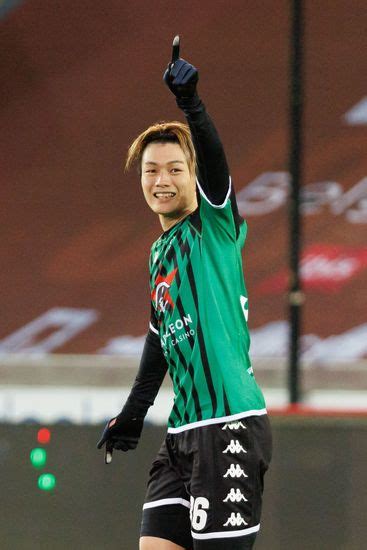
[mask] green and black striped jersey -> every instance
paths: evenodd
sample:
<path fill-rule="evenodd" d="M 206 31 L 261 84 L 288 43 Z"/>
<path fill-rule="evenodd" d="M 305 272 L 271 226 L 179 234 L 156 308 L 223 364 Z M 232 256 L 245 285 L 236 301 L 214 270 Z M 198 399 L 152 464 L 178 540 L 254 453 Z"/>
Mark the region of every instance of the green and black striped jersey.
<path fill-rule="evenodd" d="M 174 403 L 169 419 L 169 431 L 174 432 L 196 426 L 254 415 L 266 414 L 264 399 L 253 373 L 249 356 L 250 337 L 247 324 L 248 310 L 248 301 L 243 272 L 241 252 L 245 242 L 247 227 L 243 220 L 239 223 L 235 216 L 232 201 L 236 201 L 230 185 L 224 202 L 220 205 L 212 204 L 198 184 L 200 198 L 197 210 L 167 231 L 153 244 L 150 257 L 150 281 L 153 313 L 151 329 L 159 335 L 174 389 Z"/>

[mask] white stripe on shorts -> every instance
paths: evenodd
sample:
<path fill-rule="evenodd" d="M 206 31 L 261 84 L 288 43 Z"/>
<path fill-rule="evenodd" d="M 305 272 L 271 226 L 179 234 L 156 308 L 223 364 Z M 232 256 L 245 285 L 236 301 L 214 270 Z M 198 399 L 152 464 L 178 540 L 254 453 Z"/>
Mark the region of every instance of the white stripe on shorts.
<path fill-rule="evenodd" d="M 268 414 L 266 408 L 258 410 L 251 410 L 242 412 L 227 416 L 215 418 L 211 418 L 190 423 L 176 428 L 172 427 L 168 427 L 168 433 L 178 433 L 195 428 L 208 425 L 215 424 L 232 422 L 244 418 L 252 416 L 259 416 Z"/>
<path fill-rule="evenodd" d="M 165 505 L 180 504 L 188 508 L 190 508 L 190 502 L 184 499 L 180 498 L 168 498 L 164 499 L 159 500 L 146 503 L 143 506 L 143 510 L 146 509 Z"/>
<path fill-rule="evenodd" d="M 239 530 L 219 532 L 215 532 L 200 534 L 193 532 L 191 532 L 192 537 L 196 539 L 204 539 L 225 538 L 229 538 L 242 536 L 249 535 L 256 532 L 260 531 L 260 524 L 256 525 L 256 526 L 249 528 Z"/>

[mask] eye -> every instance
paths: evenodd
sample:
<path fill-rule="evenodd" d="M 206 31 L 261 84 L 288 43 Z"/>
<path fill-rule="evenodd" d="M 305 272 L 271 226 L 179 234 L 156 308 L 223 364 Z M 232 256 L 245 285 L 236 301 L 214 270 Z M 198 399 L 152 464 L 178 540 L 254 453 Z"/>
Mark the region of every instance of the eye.
<path fill-rule="evenodd" d="M 178 173 L 182 172 L 182 170 L 178 168 L 172 168 L 171 171 L 171 173 Z"/>

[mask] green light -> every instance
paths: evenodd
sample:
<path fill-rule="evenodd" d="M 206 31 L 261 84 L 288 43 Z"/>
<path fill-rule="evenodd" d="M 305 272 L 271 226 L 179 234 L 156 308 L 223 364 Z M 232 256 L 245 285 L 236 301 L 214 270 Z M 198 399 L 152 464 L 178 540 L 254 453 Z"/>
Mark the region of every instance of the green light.
<path fill-rule="evenodd" d="M 56 479 L 54 475 L 52 474 L 47 473 L 39 476 L 38 481 L 38 487 L 42 490 L 46 491 L 50 491 L 55 487 L 56 483 Z"/>
<path fill-rule="evenodd" d="M 35 448 L 31 450 L 30 455 L 30 460 L 32 464 L 35 468 L 41 468 L 45 466 L 47 458 L 47 453 L 45 449 L 41 448 Z"/>

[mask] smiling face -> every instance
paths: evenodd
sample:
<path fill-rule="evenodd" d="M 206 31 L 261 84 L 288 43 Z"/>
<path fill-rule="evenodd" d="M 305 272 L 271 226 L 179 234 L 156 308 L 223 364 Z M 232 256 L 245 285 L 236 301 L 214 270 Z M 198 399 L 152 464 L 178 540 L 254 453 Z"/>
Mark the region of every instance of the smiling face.
<path fill-rule="evenodd" d="M 144 196 L 150 208 L 159 216 L 162 228 L 166 230 L 195 210 L 197 205 L 195 174 L 191 173 L 185 154 L 178 143 L 168 142 L 153 142 L 147 145 L 142 156 L 141 169 L 141 180 Z"/>

